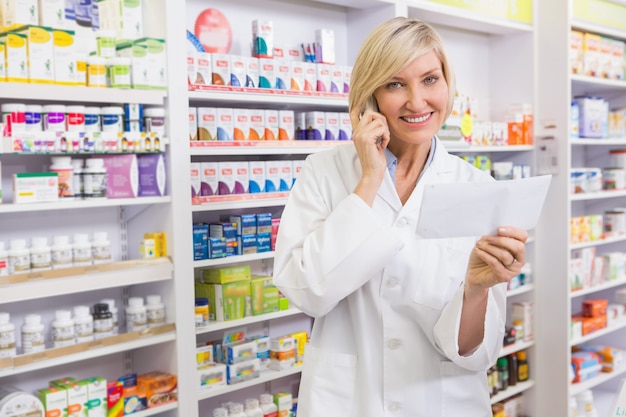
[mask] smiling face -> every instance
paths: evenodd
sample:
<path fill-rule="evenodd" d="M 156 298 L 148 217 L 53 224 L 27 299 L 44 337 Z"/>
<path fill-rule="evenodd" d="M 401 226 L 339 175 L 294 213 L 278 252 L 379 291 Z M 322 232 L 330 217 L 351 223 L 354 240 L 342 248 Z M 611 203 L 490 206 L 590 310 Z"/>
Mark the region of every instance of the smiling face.
<path fill-rule="evenodd" d="M 435 51 L 431 50 L 415 59 L 407 66 L 381 86 L 376 89 L 374 96 L 377 102 L 379 112 L 384 115 L 387 119 L 392 141 L 402 141 L 411 144 L 423 144 L 430 143 L 431 138 L 437 133 L 445 120 L 449 94 L 448 86 L 442 68 L 442 64 Z"/>

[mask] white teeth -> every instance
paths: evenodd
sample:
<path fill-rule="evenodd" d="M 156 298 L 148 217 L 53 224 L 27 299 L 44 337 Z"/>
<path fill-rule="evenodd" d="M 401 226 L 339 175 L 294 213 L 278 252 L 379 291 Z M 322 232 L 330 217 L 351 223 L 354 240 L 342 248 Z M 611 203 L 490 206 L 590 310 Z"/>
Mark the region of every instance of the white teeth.
<path fill-rule="evenodd" d="M 431 114 L 430 113 L 426 115 L 425 116 L 412 118 L 406 117 L 404 117 L 405 120 L 411 123 L 419 123 L 424 121 L 430 118 Z"/>

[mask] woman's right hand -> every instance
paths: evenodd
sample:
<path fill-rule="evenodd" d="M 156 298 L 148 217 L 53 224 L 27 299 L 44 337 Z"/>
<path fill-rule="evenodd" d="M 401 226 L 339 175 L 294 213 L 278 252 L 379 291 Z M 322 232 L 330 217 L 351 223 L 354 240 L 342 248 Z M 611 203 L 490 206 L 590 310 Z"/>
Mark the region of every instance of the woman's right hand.
<path fill-rule="evenodd" d="M 353 130 L 352 139 L 356 148 L 362 169 L 362 174 L 361 179 L 354 192 L 362 198 L 367 203 L 372 206 L 376 195 L 384 177 L 387 166 L 384 150 L 387 146 L 390 139 L 390 135 L 386 119 L 382 114 L 369 110 L 364 111 L 362 114 L 358 108 L 354 108 L 350 114 Z"/>

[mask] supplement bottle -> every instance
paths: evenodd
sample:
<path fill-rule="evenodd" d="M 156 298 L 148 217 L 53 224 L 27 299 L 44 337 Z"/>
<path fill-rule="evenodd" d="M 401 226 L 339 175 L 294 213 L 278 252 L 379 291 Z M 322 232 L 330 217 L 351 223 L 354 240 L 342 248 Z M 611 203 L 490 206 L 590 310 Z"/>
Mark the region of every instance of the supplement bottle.
<path fill-rule="evenodd" d="M 228 411 L 227 409 L 222 407 L 218 407 L 212 411 L 212 416 L 215 417 L 228 417 Z"/>
<path fill-rule="evenodd" d="M 102 132 L 109 132 L 118 133 L 123 132 L 123 108 L 119 106 L 110 106 L 106 107 L 101 107 L 101 116 Z"/>
<path fill-rule="evenodd" d="M 0 110 L 2 114 L 2 122 L 4 125 L 8 136 L 12 136 L 16 133 L 18 134 L 25 131 L 25 119 L 26 105 L 19 103 L 7 103 L 0 106 Z"/>
<path fill-rule="evenodd" d="M 0 358 L 4 358 L 16 356 L 16 341 L 15 326 L 10 322 L 10 313 L 0 313 Z"/>
<path fill-rule="evenodd" d="M 109 240 L 106 232 L 94 232 L 93 236 L 92 245 L 92 256 L 94 264 L 101 264 L 111 262 L 111 244 Z"/>
<path fill-rule="evenodd" d="M 517 354 L 517 358 L 518 366 L 517 370 L 518 374 L 518 379 L 517 377 L 518 382 L 523 382 L 529 380 L 529 365 L 527 361 L 526 352 L 524 351 L 518 351 Z"/>
<path fill-rule="evenodd" d="M 209 325 L 209 313 L 208 298 L 195 298 L 195 323 L 196 327 L 201 327 Z"/>
<path fill-rule="evenodd" d="M 33 132 L 40 132 L 43 130 L 42 125 L 42 105 L 25 105 L 25 127 L 26 131 Z"/>
<path fill-rule="evenodd" d="M 273 400 L 272 394 L 263 393 L 259 397 L 260 403 L 259 407 L 262 409 L 264 417 L 277 416 L 277 407 Z"/>
<path fill-rule="evenodd" d="M 154 132 L 158 138 L 163 139 L 165 135 L 165 108 L 146 108 L 144 114 L 144 131 L 149 133 Z"/>
<path fill-rule="evenodd" d="M 112 315 L 113 325 L 113 334 L 118 334 L 119 332 L 119 319 L 118 310 L 115 305 L 115 300 L 113 299 L 103 299 L 99 302 L 107 304 Z"/>
<path fill-rule="evenodd" d="M 165 313 L 165 307 L 161 300 L 161 295 L 148 295 L 146 298 L 147 303 L 146 306 L 147 320 L 147 324 L 148 328 L 155 327 L 165 324 L 166 320 Z"/>
<path fill-rule="evenodd" d="M 10 245 L 8 255 L 9 274 L 30 273 L 30 252 L 26 245 L 26 241 L 23 239 L 15 239 L 10 241 Z"/>
<path fill-rule="evenodd" d="M 585 416 L 589 413 L 594 411 L 594 401 L 593 392 L 590 390 L 585 390 L 580 393 L 575 397 L 578 405 L 579 414 Z"/>
<path fill-rule="evenodd" d="M 58 235 L 53 237 L 51 251 L 52 269 L 59 269 L 68 268 L 73 266 L 73 258 L 72 247 L 69 242 L 69 237 L 66 235 Z"/>
<path fill-rule="evenodd" d="M 47 238 L 43 237 L 35 237 L 31 239 L 30 257 L 31 271 L 34 272 L 50 270 L 52 269 L 51 249 L 48 245 Z"/>
<path fill-rule="evenodd" d="M 72 190 L 75 198 L 84 198 L 83 162 L 84 163 L 82 159 L 72 159 L 71 162 L 73 172 L 72 179 Z"/>
<path fill-rule="evenodd" d="M 249 417 L 264 417 L 264 414 L 263 410 L 259 407 L 259 400 L 255 398 L 249 398 L 244 401 L 245 406 L 244 411 L 246 416 Z"/>
<path fill-rule="evenodd" d="M 5 245 L 4 241 L 0 241 L 0 277 L 9 275 L 8 254 L 7 250 L 5 249 Z"/>
<path fill-rule="evenodd" d="M 107 88 L 106 79 L 106 59 L 102 57 L 94 55 L 89 55 L 86 60 L 87 65 L 86 74 L 86 82 L 88 87 Z"/>
<path fill-rule="evenodd" d="M 85 161 L 85 167 L 83 170 L 83 180 L 84 198 L 88 199 L 101 198 L 107 198 L 107 172 L 102 158 L 90 158 Z"/>
<path fill-rule="evenodd" d="M 71 162 L 71 157 L 63 156 L 51 157 L 52 164 L 49 168 L 50 172 L 55 172 L 58 176 L 58 182 L 59 198 L 74 198 L 74 188 L 73 173 L 74 169 Z"/>
<path fill-rule="evenodd" d="M 88 234 L 75 234 L 72 247 L 73 261 L 74 266 L 88 266 L 92 264 L 92 251 L 91 244 L 88 239 Z"/>
<path fill-rule="evenodd" d="M 517 369 L 518 365 L 517 360 L 517 356 L 514 354 L 512 354 L 507 357 L 508 359 L 508 375 L 509 379 L 508 384 L 509 386 L 513 386 L 517 384 Z"/>
<path fill-rule="evenodd" d="M 85 118 L 84 125 L 84 130 L 86 133 L 99 132 L 101 131 L 100 114 L 100 107 L 93 107 L 89 106 L 84 108 L 84 113 Z"/>
<path fill-rule="evenodd" d="M 66 110 L 65 105 L 44 105 L 42 109 L 43 125 L 44 131 L 65 132 L 66 130 L 65 112 Z"/>
<path fill-rule="evenodd" d="M 131 88 L 131 59 L 124 57 L 112 57 L 107 60 L 107 86 L 113 88 Z"/>
<path fill-rule="evenodd" d="M 39 314 L 27 314 L 24 319 L 24 323 L 21 328 L 21 339 L 22 353 L 27 354 L 42 351 L 45 349 L 45 327 Z"/>
<path fill-rule="evenodd" d="M 146 308 L 144 304 L 143 298 L 139 297 L 131 297 L 128 301 L 128 305 L 126 308 L 126 323 L 127 331 L 130 332 L 145 330 L 147 327 L 147 313 Z"/>
<path fill-rule="evenodd" d="M 69 346 L 75 344 L 75 333 L 74 322 L 71 317 L 71 312 L 68 310 L 57 310 L 55 313 L 55 319 L 51 325 L 53 347 L 58 347 Z"/>
<path fill-rule="evenodd" d="M 88 306 L 81 305 L 74 307 L 74 318 L 75 338 L 77 343 L 89 342 L 94 340 L 94 321 Z"/>
<path fill-rule="evenodd" d="M 501 391 L 507 390 L 508 386 L 509 377 L 508 374 L 508 361 L 506 357 L 502 357 L 497 360 L 497 366 L 499 378 L 498 381 L 498 389 Z"/>
<path fill-rule="evenodd" d="M 243 404 L 235 402 L 234 402 L 229 405 L 229 412 L 228 416 L 231 417 L 246 417 L 246 415 L 243 410 L 244 409 Z"/>
<path fill-rule="evenodd" d="M 94 311 L 93 315 L 94 323 L 94 339 L 100 339 L 112 336 L 113 334 L 113 322 L 112 313 L 109 311 L 108 304 L 104 303 L 98 303 L 94 305 Z"/>
<path fill-rule="evenodd" d="M 66 106 L 66 117 L 67 131 L 76 132 L 85 132 L 85 106 L 77 105 L 72 105 L 70 106 Z M 77 149 L 74 150 L 77 151 Z"/>

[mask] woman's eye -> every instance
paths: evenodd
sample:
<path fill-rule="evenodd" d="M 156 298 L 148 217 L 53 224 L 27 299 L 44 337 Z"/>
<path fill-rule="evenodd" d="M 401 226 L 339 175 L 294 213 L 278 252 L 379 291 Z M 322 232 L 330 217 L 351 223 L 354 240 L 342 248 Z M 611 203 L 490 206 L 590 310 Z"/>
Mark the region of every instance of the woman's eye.
<path fill-rule="evenodd" d="M 401 83 L 399 82 L 392 82 L 386 85 L 390 89 L 395 89 L 401 87 Z"/>
<path fill-rule="evenodd" d="M 437 77 L 431 76 L 428 77 L 427 76 L 424 82 L 427 84 L 433 84 L 437 81 Z"/>

